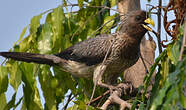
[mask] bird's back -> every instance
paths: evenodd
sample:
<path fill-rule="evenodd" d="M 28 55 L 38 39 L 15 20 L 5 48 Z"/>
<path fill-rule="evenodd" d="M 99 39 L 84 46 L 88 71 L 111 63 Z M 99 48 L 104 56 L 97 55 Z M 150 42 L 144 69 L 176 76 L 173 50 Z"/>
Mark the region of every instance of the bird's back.
<path fill-rule="evenodd" d="M 58 56 L 64 59 L 68 60 L 75 61 L 86 64 L 88 66 L 90 66 L 98 64 L 102 62 L 107 52 L 108 48 L 111 44 L 113 39 L 114 39 L 114 36 L 110 34 L 109 35 L 105 34 L 101 35 L 99 35 L 94 38 L 91 38 L 84 41 L 78 43 L 70 47 L 58 54 L 55 55 Z"/>

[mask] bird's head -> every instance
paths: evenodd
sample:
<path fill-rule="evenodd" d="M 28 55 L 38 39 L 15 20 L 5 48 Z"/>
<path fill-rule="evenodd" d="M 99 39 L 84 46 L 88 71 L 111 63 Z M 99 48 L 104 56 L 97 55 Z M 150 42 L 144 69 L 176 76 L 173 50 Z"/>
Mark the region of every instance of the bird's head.
<path fill-rule="evenodd" d="M 121 32 L 123 32 L 130 35 L 130 36 L 137 37 L 143 37 L 146 32 L 148 31 L 152 31 L 152 29 L 146 25 L 151 24 L 153 27 L 154 25 L 154 23 L 152 19 L 148 18 L 147 12 L 139 10 L 135 11 L 132 11 L 128 13 L 125 15 L 123 20 L 122 21 L 121 26 L 119 30 Z"/>

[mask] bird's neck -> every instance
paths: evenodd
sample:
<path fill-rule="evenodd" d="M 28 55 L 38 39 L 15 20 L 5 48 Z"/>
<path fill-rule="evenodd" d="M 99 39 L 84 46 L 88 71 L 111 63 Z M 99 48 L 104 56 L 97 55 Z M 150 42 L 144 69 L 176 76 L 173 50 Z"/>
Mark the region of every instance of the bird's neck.
<path fill-rule="evenodd" d="M 140 47 L 141 38 L 138 37 L 138 39 L 135 37 L 130 36 L 132 35 L 126 35 L 128 34 L 124 33 L 122 38 L 125 39 L 122 41 L 124 41 L 122 45 L 123 47 L 121 51 L 121 54 L 123 55 L 121 55 L 123 59 L 129 59 L 127 60 L 137 59 L 139 57 Z M 126 53 L 128 54 L 125 54 Z"/>
<path fill-rule="evenodd" d="M 125 33 L 130 37 L 133 39 L 136 39 L 136 42 L 137 40 L 139 44 L 141 41 L 141 40 L 147 31 L 147 30 L 140 25 L 141 26 L 123 26 L 121 30 L 120 28 L 120 33 Z"/>
<path fill-rule="evenodd" d="M 130 36 L 128 37 L 132 37 L 130 38 L 133 39 L 139 44 L 140 44 L 142 39 L 144 36 L 146 32 L 147 31 L 144 31 L 140 32 L 126 33 Z"/>

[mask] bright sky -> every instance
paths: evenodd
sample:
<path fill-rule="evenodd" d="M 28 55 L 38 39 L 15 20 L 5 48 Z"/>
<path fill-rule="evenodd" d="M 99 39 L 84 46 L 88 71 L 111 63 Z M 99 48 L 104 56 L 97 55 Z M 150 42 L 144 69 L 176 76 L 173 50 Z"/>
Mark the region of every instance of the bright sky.
<path fill-rule="evenodd" d="M 0 14 L 1 12 L 0 19 L 0 48 L 1 52 L 3 49 L 4 51 L 10 49 L 15 41 L 17 41 L 22 30 L 26 25 L 28 25 L 31 19 L 34 15 L 37 15 L 51 8 L 54 8 L 58 6 L 61 2 L 61 0 L 1 0 L 0 3 Z"/>
<path fill-rule="evenodd" d="M 62 0 L 1 0 L 0 3 L 0 45 L 0 51 L 8 51 L 19 38 L 19 36 L 23 28 L 29 24 L 32 17 L 41 13 L 49 9 L 54 8 L 61 4 Z M 8 102 L 10 100 L 13 93 L 13 89 L 9 87 L 8 91 L 6 94 L 8 98 Z M 142 9 L 145 10 L 146 10 L 146 8 L 147 0 L 141 0 L 142 2 Z M 152 0 L 152 3 L 150 3 L 154 5 L 156 4 L 157 6 L 157 0 Z M 0 63 L 4 60 L 1 56 L 0 58 Z M 19 90 L 20 95 L 23 93 Z M 162 3 L 165 4 L 167 3 Z M 155 18 L 154 20 L 156 20 Z"/>

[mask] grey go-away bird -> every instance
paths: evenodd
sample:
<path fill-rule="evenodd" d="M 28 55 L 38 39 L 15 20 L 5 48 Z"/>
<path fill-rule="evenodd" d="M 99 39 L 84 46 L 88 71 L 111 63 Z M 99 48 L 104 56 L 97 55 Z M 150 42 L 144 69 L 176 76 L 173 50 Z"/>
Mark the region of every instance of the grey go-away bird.
<path fill-rule="evenodd" d="M 93 81 L 97 84 L 105 87 L 109 87 L 109 84 L 103 83 L 101 82 L 103 73 L 106 78 L 104 81 L 109 80 L 114 80 L 113 76 L 117 76 L 123 72 L 123 71 L 136 63 L 139 57 L 140 49 L 140 44 L 141 40 L 145 34 L 149 29 L 147 24 L 154 24 L 149 18 L 147 20 L 147 15 L 145 11 L 137 10 L 139 11 L 133 11 L 126 14 L 120 28 L 120 32 L 115 34 L 105 34 L 94 37 L 78 43 L 68 48 L 60 53 L 51 55 L 33 53 L 15 52 L 0 52 L 0 56 L 20 61 L 28 62 L 32 62 L 40 64 L 47 64 L 53 66 L 60 66 L 63 70 L 71 73 L 75 76 L 82 77 L 93 77 Z"/>

